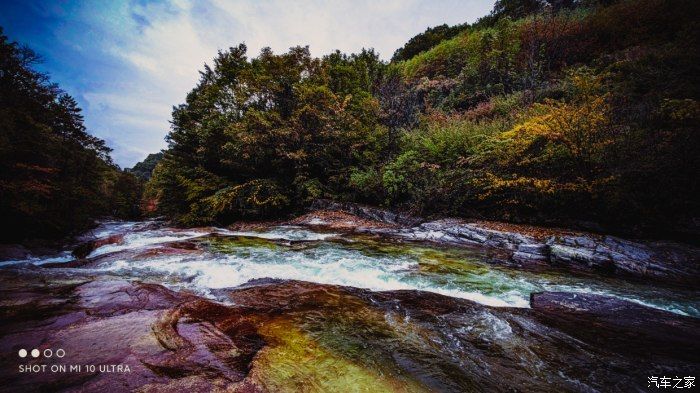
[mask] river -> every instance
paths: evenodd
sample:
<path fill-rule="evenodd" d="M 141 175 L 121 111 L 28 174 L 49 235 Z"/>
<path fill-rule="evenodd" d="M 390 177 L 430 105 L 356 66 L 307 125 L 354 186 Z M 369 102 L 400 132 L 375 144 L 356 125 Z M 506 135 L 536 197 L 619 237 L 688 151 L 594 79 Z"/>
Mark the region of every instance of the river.
<path fill-rule="evenodd" d="M 272 392 L 379 391 L 636 391 L 646 389 L 649 376 L 694 376 L 700 367 L 700 294 L 694 287 L 664 286 L 598 274 L 514 264 L 498 250 L 478 247 L 454 247 L 292 225 L 277 225 L 242 231 L 213 227 L 178 229 L 156 221 L 129 222 L 105 221 L 78 239 L 88 246 L 85 258 L 74 259 L 70 248 L 52 255 L 0 262 L 0 352 L 14 354 L 0 359 L 0 375 L 7 391 L 268 391 Z M 16 372 L 36 369 L 43 364 L 78 372 Z M 60 350 L 65 358 L 45 357 Z M 35 347 L 38 359 L 28 357 Z"/>
<path fill-rule="evenodd" d="M 239 286 L 251 280 L 266 278 L 297 280 L 369 289 L 375 291 L 415 289 L 471 300 L 485 305 L 503 307 L 528 307 L 531 293 L 553 291 L 600 294 L 611 296 L 683 315 L 700 317 L 700 292 L 688 289 L 670 288 L 649 283 L 631 282 L 617 278 L 553 269 L 524 270 L 500 259 L 495 251 L 482 248 L 449 247 L 398 241 L 367 236 L 319 231 L 297 226 L 276 226 L 257 231 L 233 231 L 216 227 L 181 229 L 162 227 L 151 222 L 132 222 L 106 221 L 81 237 L 101 239 L 117 235 L 120 241 L 95 248 L 86 258 L 97 261 L 82 269 L 162 284 L 173 289 L 187 289 L 218 301 L 212 290 Z M 37 265 L 74 261 L 69 251 L 32 259 L 0 262 L 0 266 L 29 262 Z M 162 246 L 184 241 L 196 243 L 198 252 L 169 253 L 165 255 L 157 252 Z"/>

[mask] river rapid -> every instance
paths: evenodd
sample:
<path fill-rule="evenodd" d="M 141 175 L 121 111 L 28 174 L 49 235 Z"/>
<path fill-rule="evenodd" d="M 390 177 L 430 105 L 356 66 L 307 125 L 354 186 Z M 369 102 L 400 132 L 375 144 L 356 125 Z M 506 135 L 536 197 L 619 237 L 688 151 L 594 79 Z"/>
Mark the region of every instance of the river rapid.
<path fill-rule="evenodd" d="M 214 300 L 223 300 L 216 295 L 218 289 L 237 287 L 252 280 L 267 278 L 296 280 L 369 289 L 373 291 L 402 290 L 421 290 L 474 301 L 484 305 L 502 307 L 529 307 L 531 293 L 554 291 L 607 295 L 683 315 L 700 317 L 700 292 L 688 289 L 670 288 L 648 283 L 635 283 L 620 279 L 554 269 L 526 270 L 508 263 L 494 250 L 480 248 L 448 247 L 336 232 L 319 231 L 299 226 L 275 226 L 255 231 L 234 231 L 214 227 L 183 229 L 165 227 L 155 222 L 131 222 L 107 221 L 82 236 L 81 240 L 115 238 L 113 242 L 96 247 L 86 258 L 95 261 L 80 269 L 161 284 L 176 290 L 185 289 Z M 0 266 L 27 263 L 41 265 L 75 261 L 69 250 L 59 254 L 21 260 L 0 262 Z M 158 251 L 178 242 L 189 242 L 195 244 L 196 251 L 175 253 Z"/>
<path fill-rule="evenodd" d="M 0 262 L 0 352 L 12 355 L 0 357 L 0 380 L 7 381 L 0 391 L 279 392 L 380 392 L 551 391 L 555 392 L 644 391 L 650 376 L 695 376 L 700 368 L 700 293 L 692 286 L 664 286 L 591 273 L 560 270 L 553 266 L 522 266 L 497 249 L 478 247 L 454 247 L 309 226 L 277 225 L 242 231 L 213 227 L 178 229 L 157 221 L 128 222 L 106 221 L 79 238 L 77 244 L 55 254 Z M 83 365 L 78 372 L 31 372 L 43 365 L 64 366 Z M 45 357 L 60 349 L 65 358 Z M 26 356 L 34 347 L 39 358 Z"/>

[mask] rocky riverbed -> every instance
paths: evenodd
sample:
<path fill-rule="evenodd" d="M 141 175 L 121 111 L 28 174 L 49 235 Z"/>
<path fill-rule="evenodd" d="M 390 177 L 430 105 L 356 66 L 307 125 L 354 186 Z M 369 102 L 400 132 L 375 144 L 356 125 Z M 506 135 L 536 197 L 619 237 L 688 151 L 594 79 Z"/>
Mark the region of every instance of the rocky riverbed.
<path fill-rule="evenodd" d="M 565 230 L 499 223 L 458 219 L 442 219 L 430 221 L 361 205 L 320 200 L 315 203 L 316 210 L 293 221 L 299 224 L 334 228 L 351 227 L 358 232 L 378 234 L 418 241 L 428 241 L 445 244 L 486 246 L 508 252 L 512 261 L 523 264 L 541 263 L 560 266 L 575 270 L 586 270 L 640 279 L 694 286 L 700 281 L 700 249 L 689 245 L 665 241 L 651 241 L 629 240 L 613 236 Z M 345 217 L 334 216 L 328 212 L 341 212 Z"/>
<path fill-rule="evenodd" d="M 650 376 L 697 376 L 700 365 L 700 294 L 696 286 L 674 282 L 654 283 L 596 269 L 575 269 L 552 261 L 551 253 L 538 263 L 523 263 L 515 256 L 519 248 L 497 243 L 444 241 L 438 234 L 457 236 L 430 223 L 404 224 L 327 210 L 304 216 L 290 223 L 243 225 L 232 228 L 170 228 L 159 222 L 106 222 L 80 239 L 80 245 L 56 254 L 4 261 L 0 271 L 0 348 L 5 355 L 0 362 L 2 391 L 139 391 L 143 392 L 414 391 L 645 391 Z M 541 241 L 550 234 L 519 234 Z"/>

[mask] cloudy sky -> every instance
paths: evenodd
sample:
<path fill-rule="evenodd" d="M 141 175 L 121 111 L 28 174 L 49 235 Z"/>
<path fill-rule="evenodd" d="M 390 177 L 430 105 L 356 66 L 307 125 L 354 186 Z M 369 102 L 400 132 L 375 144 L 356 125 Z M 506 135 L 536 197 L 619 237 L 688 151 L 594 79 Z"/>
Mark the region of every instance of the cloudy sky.
<path fill-rule="evenodd" d="M 410 38 L 430 26 L 471 22 L 488 13 L 493 6 L 494 0 L 348 0 L 344 1 L 184 0 L 145 1 L 139 0 L 50 1 L 46 0 L 0 0 L 0 24 L 9 38 L 28 45 L 42 56 L 44 62 L 37 67 L 78 100 L 83 109 L 88 130 L 107 141 L 114 150 L 112 157 L 121 167 L 129 167 L 146 156 L 165 147 L 164 137 L 168 130 L 172 106 L 183 102 L 186 94 L 196 83 L 199 69 L 214 57 L 217 51 L 244 42 L 248 45 L 250 55 L 256 55 L 262 47 L 268 46 L 278 53 L 296 45 L 309 45 L 313 55 L 320 56 L 336 49 L 347 52 L 357 51 L 364 47 L 374 47 L 385 60 Z"/>

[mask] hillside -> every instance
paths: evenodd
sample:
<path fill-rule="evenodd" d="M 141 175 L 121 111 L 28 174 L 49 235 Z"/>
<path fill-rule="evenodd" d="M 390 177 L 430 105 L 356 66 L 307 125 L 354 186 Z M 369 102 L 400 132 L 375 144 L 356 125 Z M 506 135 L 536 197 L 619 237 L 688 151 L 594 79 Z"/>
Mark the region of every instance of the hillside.
<path fill-rule="evenodd" d="M 680 237 L 697 235 L 698 151 L 698 4 L 693 1 L 646 0 L 593 2 L 498 2 L 493 12 L 474 24 L 431 29 L 409 41 L 392 63 L 383 63 L 371 49 L 350 55 L 337 52 L 318 59 L 301 46 L 279 55 L 265 49 L 256 58 L 248 58 L 244 44 L 219 53 L 183 104 L 174 109 L 169 145 L 147 188 L 146 198 L 157 201 L 159 213 L 174 217 L 182 224 L 227 223 L 237 219 L 271 217 L 297 212 L 317 197 L 367 203 L 427 215 L 454 215 L 651 235 Z"/>
<path fill-rule="evenodd" d="M 139 178 L 145 181 L 149 180 L 156 165 L 163 158 L 163 152 L 153 153 L 148 155 L 144 160 L 139 162 L 129 169 L 126 170 Z"/>

